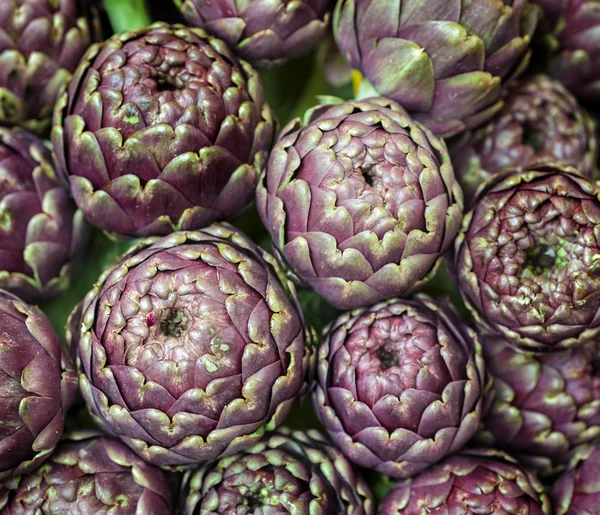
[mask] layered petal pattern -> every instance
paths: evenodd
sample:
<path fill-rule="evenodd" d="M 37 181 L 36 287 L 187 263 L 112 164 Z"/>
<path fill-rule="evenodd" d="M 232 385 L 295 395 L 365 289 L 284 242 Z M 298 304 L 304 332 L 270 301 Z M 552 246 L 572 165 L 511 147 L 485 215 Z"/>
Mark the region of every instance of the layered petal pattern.
<path fill-rule="evenodd" d="M 233 217 L 242 211 L 252 199 L 254 190 L 272 143 L 274 127 L 272 113 L 265 101 L 259 76 L 247 63 L 237 60 L 225 43 L 198 29 L 158 23 L 140 31 L 117 35 L 106 42 L 92 46 L 82 60 L 69 87 L 57 104 L 52 137 L 60 168 L 69 183 L 76 202 L 90 222 L 106 231 L 127 236 L 146 236 L 167 234 L 175 230 L 199 229 L 216 220 Z"/>
<path fill-rule="evenodd" d="M 462 193 L 455 178 L 445 144 L 409 116 L 404 109 L 391 100 L 380 98 L 316 108 L 307 113 L 305 125 L 297 118 L 283 129 L 257 190 L 257 206 L 264 224 L 270 232 L 276 251 L 296 275 L 299 283 L 313 290 L 339 309 L 352 309 L 368 305 L 396 296 L 403 296 L 420 289 L 436 271 L 442 256 L 457 235 L 462 217 Z"/>
<path fill-rule="evenodd" d="M 488 389 L 481 349 L 474 332 L 461 323 L 455 311 L 442 301 L 435 301 L 423 295 L 411 300 L 394 300 L 340 316 L 327 330 L 318 353 L 318 382 L 314 396 L 314 405 L 321 422 L 335 443 L 354 463 L 396 478 L 405 478 L 413 476 L 463 447 L 476 432 L 482 414 L 483 398 Z"/>

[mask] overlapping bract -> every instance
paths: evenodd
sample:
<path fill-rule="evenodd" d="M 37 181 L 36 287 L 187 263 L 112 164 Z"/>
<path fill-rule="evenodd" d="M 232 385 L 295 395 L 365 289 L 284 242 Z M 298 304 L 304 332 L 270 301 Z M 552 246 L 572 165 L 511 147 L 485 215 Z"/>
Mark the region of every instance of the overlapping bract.
<path fill-rule="evenodd" d="M 351 65 L 364 73 L 379 94 L 396 100 L 435 133 L 447 137 L 479 125 L 488 119 L 502 107 L 501 85 L 520 72 L 529 64 L 529 44 L 537 23 L 538 11 L 526 0 L 430 0 L 425 3 L 421 0 L 340 0 L 337 5 L 333 22 L 336 39 L 342 53 Z"/>
<path fill-rule="evenodd" d="M 46 317 L 36 308 L 28 305 L 10 293 L 0 290 L 0 480 L 30 472 L 46 460 L 57 444 L 63 431 L 65 415 L 77 392 L 77 375 L 69 357 L 62 350 L 60 340 Z"/>
<path fill-rule="evenodd" d="M 598 465 L 600 461 L 600 440 L 593 445 L 584 445 L 576 449 L 572 455 L 569 468 L 555 482 L 552 489 L 552 499 L 555 515 L 586 515 L 600 512 L 600 477 L 598 473 Z"/>
<path fill-rule="evenodd" d="M 558 351 L 596 338 L 600 330 L 600 189 L 598 185 L 577 173 L 574 169 L 551 166 L 540 166 L 525 172 L 505 171 L 490 179 L 475 200 L 473 210 L 465 216 L 462 232 L 457 238 L 455 263 L 458 287 L 478 324 L 508 339 L 510 344 L 522 350 L 543 351 Z"/>
<path fill-rule="evenodd" d="M 318 352 L 318 382 L 314 397 L 315 408 L 323 425 L 342 452 L 357 464 L 396 478 L 406 478 L 416 474 L 462 448 L 476 432 L 482 412 L 482 398 L 487 389 L 483 359 L 475 333 L 461 323 L 456 313 L 441 301 L 434 301 L 423 295 L 412 300 L 392 300 L 366 309 L 344 314 L 328 328 Z"/>
<path fill-rule="evenodd" d="M 277 432 L 272 433 L 243 453 L 230 456 L 186 474 L 182 493 L 183 515 L 195 515 L 213 513 L 232 513 L 299 514 L 373 515 L 375 511 L 374 499 L 367 484 L 344 456 L 315 430 L 303 431 L 292 431 L 284 427 Z"/>
<path fill-rule="evenodd" d="M 50 127 L 53 109 L 61 87 L 66 84 L 82 56 L 89 46 L 97 37 L 99 32 L 95 21 L 88 19 L 89 9 L 86 2 L 78 0 L 4 0 L 0 9 L 0 124 L 5 126 L 20 125 L 38 133 L 45 133 Z"/>
<path fill-rule="evenodd" d="M 271 110 L 265 102 L 260 78 L 247 63 L 238 61 L 226 45 L 202 30 L 157 23 L 146 29 L 116 36 L 104 43 L 92 46 L 81 62 L 67 91 L 58 101 L 52 137 L 60 168 L 68 180 L 76 202 L 91 223 L 109 232 L 132 236 L 167 234 L 178 229 L 186 230 L 202 228 L 215 220 L 232 217 L 242 211 L 252 198 L 254 189 L 272 143 L 274 126 Z"/>
<path fill-rule="evenodd" d="M 382 502 L 378 510 L 381 515 L 397 514 L 418 515 L 450 515 L 468 513 L 475 513 L 485 515 L 503 514 L 510 515 L 549 515 L 553 514 L 549 501 L 539 480 L 509 456 L 496 451 L 472 450 L 450 457 L 413 479 L 398 483 Z"/>
<path fill-rule="evenodd" d="M 504 106 L 489 123 L 469 134 L 450 147 L 452 160 L 456 175 L 464 191 L 467 205 L 474 198 L 477 188 L 491 175 L 512 167 L 527 167 L 542 163 L 550 163 L 573 166 L 582 174 L 588 176 L 595 175 L 598 156 L 598 143 L 596 135 L 596 123 L 561 83 L 543 75 L 533 75 L 521 81 L 508 91 Z"/>
<path fill-rule="evenodd" d="M 598 348 L 595 342 L 559 353 L 536 355 L 518 352 L 509 347 L 503 339 L 487 335 L 481 340 L 488 371 L 494 378 L 494 400 L 489 411 L 482 422 L 480 442 L 492 447 L 504 449 L 523 463 L 543 473 L 551 473 L 559 466 L 567 462 L 571 449 L 579 444 L 590 441 L 600 436 L 600 368 Z"/>
<path fill-rule="evenodd" d="M 12 130 L 0 127 L 0 226 L 0 288 L 11 291 L 28 302 L 36 302 L 54 297 L 68 288 L 79 256 L 88 240 L 88 229 L 81 212 L 77 210 L 66 187 L 60 181 L 54 169 L 50 150 L 34 135 L 18 128 Z"/>
<path fill-rule="evenodd" d="M 83 303 L 79 347 L 81 391 L 97 422 L 106 430 L 118 436 L 148 462 L 161 466 L 190 465 L 240 451 L 257 442 L 266 430 L 273 429 L 283 421 L 297 396 L 305 393 L 311 353 L 306 341 L 304 320 L 292 284 L 279 282 L 275 260 L 230 226 L 225 224 L 212 226 L 202 231 L 175 233 L 163 239 L 149 238 L 135 247 L 102 276 Z"/>
<path fill-rule="evenodd" d="M 409 117 L 405 110 L 391 100 L 379 98 L 318 108 L 308 113 L 305 127 L 299 119 L 292 121 L 282 132 L 271 155 L 267 170 L 257 188 L 257 207 L 277 251 L 295 273 L 299 282 L 312 289 L 338 309 L 351 309 L 369 305 L 390 297 L 407 295 L 421 287 L 434 274 L 442 255 L 456 237 L 462 217 L 462 193 L 455 179 L 445 144 Z"/>
<path fill-rule="evenodd" d="M 121 514 L 168 515 L 172 512 L 172 501 L 168 482 L 164 473 L 146 463 L 122 443 L 91 432 L 70 433 L 69 438 L 59 444 L 56 451 L 42 467 L 32 474 L 23 477 L 17 489 L 9 494 L 9 502 L 3 513 L 7 515 L 66 514 L 78 513 L 100 515 L 117 513 Z"/>
<path fill-rule="evenodd" d="M 174 0 L 180 6 L 183 14 L 190 25 L 202 27 L 231 46 L 242 58 L 259 67 L 269 67 L 281 64 L 287 60 L 304 54 L 316 45 L 326 33 L 334 0 L 246 0 L 242 2 L 235 2 L 231 0 L 213 0 L 209 2 L 202 0 Z"/>

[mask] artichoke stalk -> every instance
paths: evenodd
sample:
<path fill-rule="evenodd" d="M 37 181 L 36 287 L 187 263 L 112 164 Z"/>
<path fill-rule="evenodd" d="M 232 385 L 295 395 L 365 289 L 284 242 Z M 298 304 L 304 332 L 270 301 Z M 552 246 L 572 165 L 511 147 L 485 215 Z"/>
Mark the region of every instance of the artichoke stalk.
<path fill-rule="evenodd" d="M 69 286 L 79 258 L 88 242 L 88 228 L 81 212 L 77 210 L 69 194 L 68 188 L 60 181 L 55 171 L 50 150 L 34 135 L 18 128 L 12 130 L 0 127 L 0 223 L 0 288 L 9 290 L 28 302 L 37 302 L 50 299 L 65 291 Z"/>
<path fill-rule="evenodd" d="M 462 230 L 456 241 L 455 268 L 459 290 L 479 326 L 507 339 L 516 349 L 532 351 L 558 351 L 596 339 L 600 331 L 600 186 L 571 169 L 547 165 L 532 168 L 525 172 L 508 170 L 492 177 L 478 193 L 470 213 L 465 216 Z"/>
<path fill-rule="evenodd" d="M 114 514 L 131 515 L 169 515 L 172 511 L 172 501 L 166 474 L 146 463 L 122 443 L 102 436 L 97 432 L 80 432 L 70 434 L 59 445 L 56 451 L 42 467 L 30 475 L 23 477 L 17 489 L 9 493 L 7 506 L 2 513 L 6 515 L 46 515 L 79 514 L 110 515 Z"/>
<path fill-rule="evenodd" d="M 324 37 L 329 25 L 331 12 L 335 0 L 245 0 L 241 2 L 226 0 L 213 0 L 209 2 L 202 0 L 175 0 L 189 25 L 201 27 L 224 41 L 244 59 L 256 66 L 266 68 L 280 65 L 289 59 L 301 56 L 309 51 Z"/>
<path fill-rule="evenodd" d="M 477 189 L 489 176 L 508 168 L 532 166 L 545 163 L 572 166 L 585 176 L 597 176 L 598 143 L 596 133 L 596 123 L 561 83 L 543 75 L 533 75 L 517 83 L 508 91 L 503 108 L 488 123 L 450 145 L 451 156 L 456 175 L 464 191 L 467 204 L 474 198 Z"/>
<path fill-rule="evenodd" d="M 97 18 L 90 15 L 92 10 L 85 1 L 73 0 L 3 0 L 0 10 L 0 125 L 10 126 L 19 125 L 37 133 L 44 134 L 49 130 L 54 106 L 61 88 L 70 80 L 71 74 L 92 42 L 98 38 L 100 30 Z"/>
<path fill-rule="evenodd" d="M 342 53 L 351 66 L 361 71 L 379 94 L 394 99 L 437 135 L 448 137 L 482 124 L 502 108 L 501 90 L 503 85 L 523 71 L 528 65 L 530 54 L 529 45 L 537 24 L 538 10 L 526 0 L 430 0 L 424 3 L 420 0 L 339 0 L 334 15 L 333 26 L 336 39 Z"/>
<path fill-rule="evenodd" d="M 438 269 L 442 256 L 457 235 L 462 217 L 462 193 L 456 180 L 445 144 L 417 122 L 413 121 L 402 107 L 388 99 L 380 98 L 314 108 L 308 112 L 303 123 L 298 119 L 292 121 L 282 131 L 271 155 L 266 172 L 261 177 L 257 191 L 257 207 L 281 260 L 290 267 L 298 283 L 313 290 L 338 309 L 352 309 L 369 305 L 396 296 L 405 296 L 422 288 Z"/>
<path fill-rule="evenodd" d="M 364 309 L 343 314 L 327 328 L 318 353 L 318 380 L 314 395 L 314 405 L 320 420 L 334 442 L 350 460 L 359 465 L 396 478 L 410 477 L 435 464 L 445 456 L 459 451 L 476 432 L 482 415 L 483 399 L 488 390 L 483 359 L 475 333 L 461 323 L 456 312 L 443 301 L 434 301 L 424 295 L 410 300 L 393 300 Z"/>
<path fill-rule="evenodd" d="M 184 515 L 227 513 L 303 514 L 371 515 L 375 513 L 374 499 L 367 484 L 344 456 L 315 430 L 295 431 L 282 427 L 277 432 L 268 434 L 264 439 L 244 452 L 228 457 L 221 458 L 218 462 L 207 464 L 194 471 L 187 472 L 184 478 L 181 498 L 184 505 L 182 511 Z"/>
<path fill-rule="evenodd" d="M 403 514 L 411 515 L 448 514 L 523 515 L 549 515 L 553 513 L 543 486 L 533 474 L 521 466 L 511 457 L 501 452 L 489 450 L 471 450 L 448 458 L 412 480 L 399 482 L 384 499 L 379 508 L 380 515 Z"/>
<path fill-rule="evenodd" d="M 225 44 L 200 29 L 157 23 L 146 29 L 115 36 L 106 42 L 92 46 L 81 61 L 67 90 L 60 98 L 56 107 L 52 138 L 60 170 L 69 184 L 77 205 L 91 223 L 110 233 L 126 236 L 146 236 L 167 234 L 175 230 L 200 229 L 215 220 L 233 217 L 242 211 L 253 198 L 254 189 L 272 143 L 274 126 L 271 110 L 265 102 L 260 78 L 246 62 L 237 60 Z"/>
<path fill-rule="evenodd" d="M 81 327 L 78 334 L 70 331 L 73 343 L 78 343 L 81 390 L 95 420 L 105 430 L 119 437 L 149 463 L 164 467 L 185 467 L 239 452 L 257 442 L 265 432 L 281 424 L 298 396 L 306 393 L 315 357 L 293 285 L 284 279 L 274 259 L 231 226 L 216 224 L 202 231 L 175 233 L 163 239 L 149 238 L 134 247 L 116 264 L 103 274 L 80 308 L 80 324 L 72 319 L 71 327 Z"/>
<path fill-rule="evenodd" d="M 47 319 L 39 309 L 28 305 L 10 293 L 0 289 L 0 481 L 31 472 L 47 459 L 57 445 L 63 431 L 65 415 L 77 392 L 77 374 L 69 357 L 63 350 L 58 336 Z M 6 496 L 0 493 L 0 498 Z"/>

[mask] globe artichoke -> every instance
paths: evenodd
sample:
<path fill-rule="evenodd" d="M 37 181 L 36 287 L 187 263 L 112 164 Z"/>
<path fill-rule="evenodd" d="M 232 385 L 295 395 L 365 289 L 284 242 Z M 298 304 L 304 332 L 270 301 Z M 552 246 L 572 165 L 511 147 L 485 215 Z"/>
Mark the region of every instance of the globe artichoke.
<path fill-rule="evenodd" d="M 82 310 L 78 355 L 81 362 L 81 389 L 88 406 L 102 428 L 118 436 L 148 462 L 162 467 L 191 465 L 241 451 L 257 442 L 265 431 L 273 429 L 283 421 L 296 397 L 306 391 L 311 352 L 305 337 L 305 326 L 293 285 L 278 280 L 276 261 L 229 225 L 214 225 L 202 231 L 175 233 L 163 239 L 149 238 L 137 245 L 114 266 L 103 274 L 94 288 L 85 298 Z"/>
<path fill-rule="evenodd" d="M 120 442 L 89 432 L 79 432 L 69 435 L 68 439 L 60 443 L 56 451 L 44 465 L 31 475 L 23 477 L 18 488 L 10 493 L 8 505 L 2 513 L 6 515 L 29 515 L 40 514 L 49 515 L 72 514 L 122 514 L 167 515 L 172 512 L 171 496 L 166 476 L 159 470 L 146 463 Z"/>
<path fill-rule="evenodd" d="M 175 0 L 189 25 L 201 27 L 223 40 L 234 49 L 242 58 L 259 67 L 270 67 L 282 64 L 287 60 L 301 55 L 309 51 L 323 38 L 328 27 L 334 0 L 245 0 L 241 2 L 229 0 L 214 0 L 210 2 L 203 0 Z"/>
<path fill-rule="evenodd" d="M 217 462 L 186 473 L 181 497 L 185 505 L 182 511 L 184 515 L 223 513 L 307 514 L 366 515 L 374 514 L 375 508 L 373 497 L 366 483 L 343 455 L 315 430 L 306 432 L 292 431 L 284 427 L 277 432 L 270 434 L 245 452 L 221 459 Z"/>
<path fill-rule="evenodd" d="M 208 35 L 200 29 L 157 23 L 147 29 L 115 36 L 107 42 L 92 46 L 83 58 L 67 91 L 58 101 L 52 137 L 60 168 L 68 181 L 77 204 L 91 223 L 108 232 L 130 236 L 168 234 L 174 230 L 203 228 L 214 220 L 235 216 L 249 203 L 272 141 L 274 126 L 271 110 L 265 102 L 260 78 L 249 65 L 236 59 L 224 43 Z"/>
<path fill-rule="evenodd" d="M 423 296 L 410 300 L 393 300 L 365 309 L 343 314 L 327 328 L 318 353 L 318 382 L 314 393 L 315 408 L 321 422 L 337 446 L 356 464 L 396 478 L 405 478 L 416 474 L 462 448 L 476 432 L 481 416 L 483 395 L 487 388 L 481 349 L 474 332 L 461 324 L 456 313 L 446 304 Z"/>
<path fill-rule="evenodd" d="M 0 481 L 35 470 L 52 452 L 62 434 L 65 415 L 77 392 L 77 375 L 68 355 L 62 350 L 60 341 L 47 318 L 36 308 L 28 305 L 10 293 L 0 290 Z"/>
<path fill-rule="evenodd" d="M 455 179 L 445 144 L 408 116 L 404 109 L 391 100 L 381 98 L 358 102 L 346 102 L 335 106 L 316 108 L 307 114 L 308 125 L 303 127 L 298 118 L 285 127 L 271 155 L 266 173 L 261 177 L 257 191 L 257 206 L 262 219 L 271 234 L 274 246 L 297 276 L 298 282 L 313 290 L 339 309 L 351 309 L 372 304 L 394 296 L 404 296 L 420 288 L 436 271 L 442 255 L 457 235 L 462 217 L 462 193 Z"/>
<path fill-rule="evenodd" d="M 459 289 L 479 325 L 508 339 L 510 344 L 519 349 L 535 351 L 556 351 L 594 339 L 600 332 L 600 197 L 600 187 L 571 168 L 562 168 L 549 165 L 536 167 L 526 172 L 508 171 L 496 175 L 479 191 L 472 210 L 465 218 L 462 231 L 456 241 L 455 267 Z"/>
<path fill-rule="evenodd" d="M 598 463 L 600 463 L 600 441 L 593 445 L 584 445 L 576 449 L 572 456 L 570 466 L 556 481 L 552 489 L 552 498 L 555 515 L 592 515 L 600 513 L 600 483 L 598 473 Z"/>
<path fill-rule="evenodd" d="M 44 133 L 49 130 L 53 110 L 60 88 L 66 83 L 84 53 L 99 34 L 98 22 L 90 15 L 88 3 L 76 0 L 3 0 L 0 10 L 0 126 L 21 125 L 35 132 Z"/>
<path fill-rule="evenodd" d="M 519 73 L 528 65 L 530 40 L 537 24 L 538 10 L 526 0 L 430 0 L 425 4 L 419 0 L 340 0 L 337 5 L 333 22 L 336 39 L 342 53 L 351 65 L 363 73 L 379 94 L 396 100 L 436 134 L 447 137 L 477 126 L 502 108 L 501 85 Z"/>
<path fill-rule="evenodd" d="M 489 446 L 503 448 L 524 463 L 544 473 L 550 473 L 559 465 L 566 463 L 573 446 L 600 437 L 600 364 L 596 342 L 563 352 L 539 355 L 518 352 L 510 348 L 502 338 L 486 336 L 481 340 L 489 373 L 494 376 L 495 396 L 490 410 L 483 420 L 480 442 Z"/>
<path fill-rule="evenodd" d="M 534 475 L 523 468 L 512 457 L 497 451 L 472 450 L 449 458 L 412 480 L 399 482 L 381 503 L 380 510 L 381 515 L 400 514 L 414 515 L 443 514 L 464 514 L 549 515 L 553 512 L 542 485 Z"/>
<path fill-rule="evenodd" d="M 551 163 L 574 166 L 581 174 L 591 176 L 595 171 L 598 154 L 598 146 L 595 121 L 578 105 L 575 98 L 559 83 L 544 75 L 533 75 L 523 80 L 510 89 L 503 108 L 487 125 L 467 135 L 450 148 L 453 166 L 468 203 L 474 198 L 476 190 L 489 176 L 509 167 L 526 167 L 541 163 Z"/>
<path fill-rule="evenodd" d="M 4 221 L 0 225 L 0 288 L 11 291 L 27 301 L 36 302 L 51 298 L 68 288 L 78 257 L 87 242 L 88 230 L 81 212 L 77 210 L 69 195 L 68 189 L 60 182 L 53 167 L 51 152 L 40 139 L 25 131 L 17 128 L 12 130 L 0 127 L 0 219 Z"/>

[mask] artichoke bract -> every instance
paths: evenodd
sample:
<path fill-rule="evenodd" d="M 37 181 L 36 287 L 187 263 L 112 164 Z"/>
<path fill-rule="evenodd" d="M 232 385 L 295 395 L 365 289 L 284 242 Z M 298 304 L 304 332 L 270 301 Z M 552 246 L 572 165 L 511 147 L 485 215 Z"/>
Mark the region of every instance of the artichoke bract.
<path fill-rule="evenodd" d="M 272 143 L 274 127 L 272 113 L 265 101 L 259 76 L 247 63 L 237 60 L 225 43 L 198 29 L 158 23 L 140 31 L 117 35 L 106 42 L 92 46 L 81 61 L 67 90 L 57 103 L 52 138 L 60 169 L 68 181 L 77 204 L 91 223 L 110 233 L 128 236 L 146 236 L 167 234 L 175 230 L 199 229 L 216 220 L 234 217 L 252 200 L 254 189 Z"/>
<path fill-rule="evenodd" d="M 31 515 L 40 514 L 55 515 L 71 513 L 91 514 L 156 515 L 169 515 L 172 511 L 171 495 L 166 474 L 146 463 L 122 443 L 102 436 L 98 432 L 81 432 L 69 434 L 59 445 L 48 461 L 32 474 L 23 477 L 17 489 L 10 493 L 7 506 L 2 513 L 6 515 Z"/>
<path fill-rule="evenodd" d="M 529 45 L 537 23 L 538 10 L 526 0 L 430 0 L 425 4 L 420 0 L 339 0 L 335 11 L 333 23 L 336 40 L 341 52 L 351 65 L 362 72 L 380 95 L 393 98 L 436 134 L 447 137 L 477 126 L 488 119 L 502 107 L 501 90 L 503 84 L 524 70 L 528 63 L 530 54 Z"/>
<path fill-rule="evenodd" d="M 479 191 L 472 210 L 465 216 L 462 231 L 456 241 L 455 270 L 458 286 L 478 325 L 506 338 L 512 346 L 522 350 L 539 351 L 558 351 L 596 338 L 600 330 L 600 187 L 573 169 L 548 165 L 535 167 L 525 172 L 509 170 L 491 177 Z"/>
<path fill-rule="evenodd" d="M 230 0 L 215 0 L 208 2 L 201 0 L 174 0 L 180 7 L 188 24 L 201 27 L 223 40 L 234 49 L 242 58 L 259 67 L 270 67 L 282 64 L 287 60 L 304 54 L 313 48 L 324 36 L 329 25 L 331 11 L 335 0 L 246 0 L 242 2 L 234 2 Z"/>
<path fill-rule="evenodd" d="M 598 155 L 598 144 L 596 134 L 596 123 L 562 84 L 544 75 L 535 75 L 522 80 L 509 90 L 502 110 L 487 124 L 464 137 L 450 148 L 455 173 L 463 189 L 467 205 L 474 198 L 476 190 L 489 176 L 508 168 L 518 167 L 525 168 L 536 164 L 547 163 L 574 166 L 582 175 L 591 176 L 595 174 Z"/>
<path fill-rule="evenodd" d="M 318 380 L 314 395 L 314 405 L 320 420 L 334 442 L 354 463 L 396 478 L 406 478 L 416 474 L 462 448 L 476 432 L 482 414 L 483 396 L 488 388 L 481 349 L 474 332 L 462 324 L 449 305 L 423 296 L 410 300 L 392 300 L 367 309 L 343 314 L 327 328 L 318 353 Z"/>
<path fill-rule="evenodd" d="M 600 437 L 600 367 L 598 349 L 596 342 L 562 352 L 545 354 L 538 356 L 513 350 L 502 338 L 486 335 L 481 340 L 488 371 L 494 378 L 494 398 L 490 410 L 483 418 L 479 442 L 491 447 L 504 449 L 524 464 L 545 474 L 551 473 L 568 461 L 570 451 L 577 445 Z"/>
<path fill-rule="evenodd" d="M 218 224 L 197 232 L 178 232 L 162 239 L 150 238 L 137 245 L 114 266 L 103 274 L 93 290 L 86 296 L 81 311 L 78 357 L 81 364 L 81 391 L 94 417 L 102 428 L 119 437 L 148 462 L 162 467 L 191 465 L 241 451 L 257 442 L 265 431 L 273 429 L 283 421 L 297 396 L 306 392 L 311 353 L 305 337 L 305 325 L 293 285 L 279 280 L 276 261 L 231 226 Z"/>
<path fill-rule="evenodd" d="M 76 207 L 69 194 L 68 188 L 60 181 L 55 171 L 50 150 L 34 135 L 22 129 L 16 128 L 12 130 L 0 127 L 0 218 L 3 222 L 0 226 L 0 288 L 9 290 L 28 302 L 36 302 L 51 299 L 68 288 L 76 266 L 77 259 L 83 251 L 88 239 L 89 231 L 82 214 Z"/>
<path fill-rule="evenodd" d="M 600 461 L 600 440 L 593 445 L 589 444 L 580 446 L 573 452 L 568 469 L 554 483 L 551 494 L 555 515 L 583 515 L 600 513 L 600 486 L 598 474 L 598 465 Z"/>
<path fill-rule="evenodd" d="M 257 206 L 263 222 L 271 234 L 273 245 L 282 259 L 294 272 L 299 283 L 313 290 L 338 309 L 352 309 L 368 305 L 396 296 L 405 296 L 421 288 L 437 270 L 442 255 L 456 237 L 462 218 L 462 192 L 455 178 L 446 145 L 409 116 L 404 109 L 391 100 L 379 98 L 316 108 L 307 113 L 305 127 L 298 118 L 284 128 L 272 152 L 266 172 L 261 178 L 257 190 Z"/>
<path fill-rule="evenodd" d="M 71 74 L 90 45 L 98 36 L 97 22 L 89 16 L 87 3 L 79 0 L 8 0 L 2 2 L 0 13 L 0 125 L 10 126 L 20 125 L 38 133 L 49 131 L 53 109 L 61 87 L 69 81 Z"/>
<path fill-rule="evenodd" d="M 77 374 L 69 357 L 62 349 L 60 340 L 49 321 L 39 309 L 28 305 L 10 293 L 0 290 L 0 480 L 31 472 L 47 459 L 56 446 L 62 434 L 66 412 L 72 403 L 77 391 Z"/>
<path fill-rule="evenodd" d="M 385 515 L 400 513 L 413 515 L 474 513 L 491 515 L 495 514 L 518 515 L 549 515 L 553 514 L 548 498 L 544 492 L 543 486 L 533 474 L 521 466 L 511 457 L 498 451 L 486 450 L 471 450 L 448 458 L 412 480 L 399 482 L 380 504 L 379 513 Z"/>
<path fill-rule="evenodd" d="M 194 515 L 218 513 L 312 514 L 359 515 L 371 515 L 375 513 L 374 499 L 367 484 L 348 460 L 317 431 L 292 431 L 282 426 L 278 432 L 272 433 L 243 453 L 223 458 L 215 463 L 208 464 L 195 471 L 187 472 L 183 483 L 181 499 L 184 504 L 182 511 L 184 515 Z"/>

